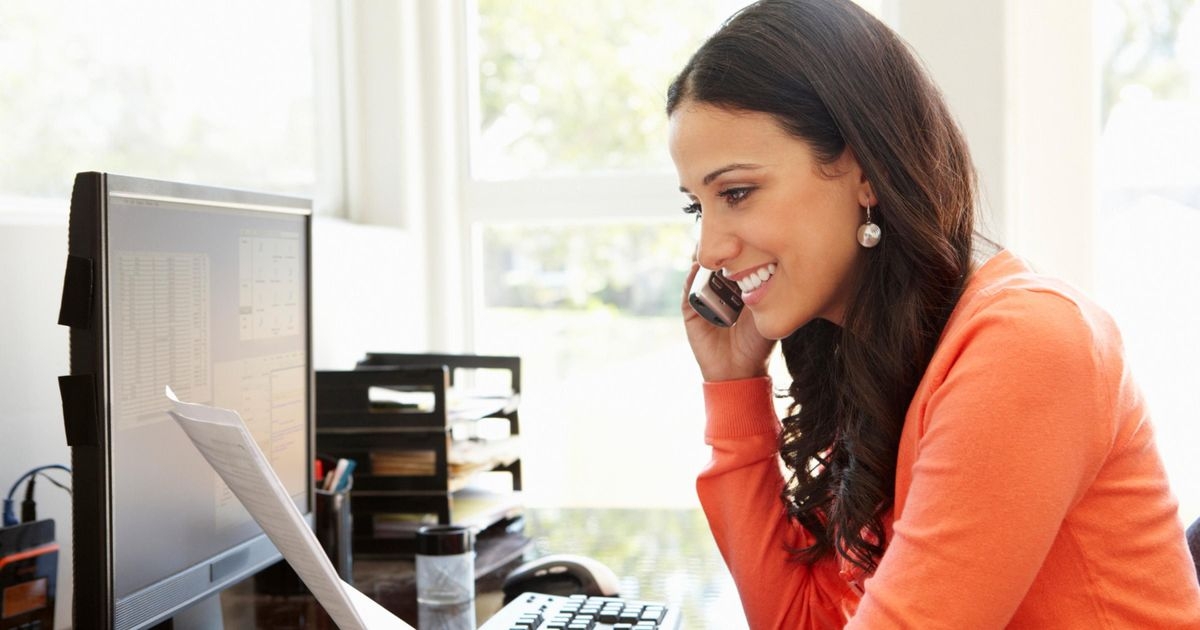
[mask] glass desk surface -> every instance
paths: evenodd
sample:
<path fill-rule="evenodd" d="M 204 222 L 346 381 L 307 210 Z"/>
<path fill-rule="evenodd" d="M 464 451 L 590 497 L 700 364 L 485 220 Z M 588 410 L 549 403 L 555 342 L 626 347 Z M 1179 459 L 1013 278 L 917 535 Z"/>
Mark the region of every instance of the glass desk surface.
<path fill-rule="evenodd" d="M 711 536 L 703 514 L 699 509 L 527 508 L 525 516 L 523 555 L 476 579 L 476 623 L 481 624 L 503 607 L 503 577 L 523 560 L 554 554 L 577 554 L 592 557 L 610 567 L 620 578 L 620 595 L 625 598 L 666 603 L 678 609 L 682 617 L 681 628 L 735 630 L 747 628 L 735 587 Z M 222 595 L 227 627 L 321 629 L 334 627 L 308 596 L 284 597 L 257 594 L 251 579 Z M 415 580 L 412 559 L 366 558 L 354 557 L 354 586 L 411 624 L 416 624 Z"/>

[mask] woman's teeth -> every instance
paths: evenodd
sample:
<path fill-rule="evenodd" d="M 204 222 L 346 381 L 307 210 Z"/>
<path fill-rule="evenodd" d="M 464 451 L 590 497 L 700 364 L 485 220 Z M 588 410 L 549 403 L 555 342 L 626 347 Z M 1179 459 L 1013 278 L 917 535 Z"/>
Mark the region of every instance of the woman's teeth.
<path fill-rule="evenodd" d="M 776 265 L 772 263 L 765 266 L 737 281 L 738 286 L 744 293 L 748 293 L 758 288 L 772 276 L 776 270 Z"/>

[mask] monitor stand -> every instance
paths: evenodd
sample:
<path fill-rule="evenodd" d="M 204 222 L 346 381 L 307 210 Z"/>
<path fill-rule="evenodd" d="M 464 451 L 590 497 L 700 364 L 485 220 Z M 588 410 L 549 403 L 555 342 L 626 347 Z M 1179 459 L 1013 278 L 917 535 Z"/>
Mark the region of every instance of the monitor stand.
<path fill-rule="evenodd" d="M 220 630 L 224 628 L 222 607 L 220 593 L 218 592 L 193 604 L 175 615 L 172 619 L 163 622 L 153 627 L 153 630 Z"/>

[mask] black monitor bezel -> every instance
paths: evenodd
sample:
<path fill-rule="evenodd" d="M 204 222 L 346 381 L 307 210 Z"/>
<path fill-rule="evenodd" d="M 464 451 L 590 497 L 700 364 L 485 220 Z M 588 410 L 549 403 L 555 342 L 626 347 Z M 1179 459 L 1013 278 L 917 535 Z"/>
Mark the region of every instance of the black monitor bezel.
<path fill-rule="evenodd" d="M 97 172 L 77 173 L 71 201 L 68 231 L 68 272 L 60 323 L 70 323 L 70 373 L 71 387 L 62 386 L 64 411 L 73 471 L 72 520 L 73 560 L 73 620 L 76 627 L 91 627 L 109 630 L 146 627 L 165 620 L 195 602 L 211 596 L 282 558 L 263 532 L 245 542 L 122 599 L 118 610 L 114 586 L 111 426 L 109 378 L 107 291 L 107 219 L 110 194 L 212 206 L 246 208 L 302 215 L 304 219 L 305 253 L 305 350 L 307 358 L 307 479 L 311 479 L 315 440 L 314 383 L 312 357 L 311 201 L 303 198 L 209 186 L 154 180 Z M 314 490 L 308 484 L 305 517 L 311 528 L 314 518 Z M 221 574 L 199 593 L 194 590 L 195 576 Z M 75 296 L 76 313 L 66 318 L 68 295 Z M 72 273 L 72 269 L 90 268 L 89 274 Z M 176 592 L 172 584 L 187 584 Z M 69 394 L 86 400 L 67 400 Z"/>

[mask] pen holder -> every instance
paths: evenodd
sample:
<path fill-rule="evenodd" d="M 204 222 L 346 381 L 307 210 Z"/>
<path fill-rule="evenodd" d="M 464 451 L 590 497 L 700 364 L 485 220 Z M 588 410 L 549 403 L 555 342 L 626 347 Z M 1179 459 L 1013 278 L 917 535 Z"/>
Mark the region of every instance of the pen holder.
<path fill-rule="evenodd" d="M 350 494 L 351 483 L 344 489 L 338 492 L 315 489 L 315 534 L 332 563 L 339 576 L 348 583 L 353 583 L 352 552 L 352 516 Z"/>

